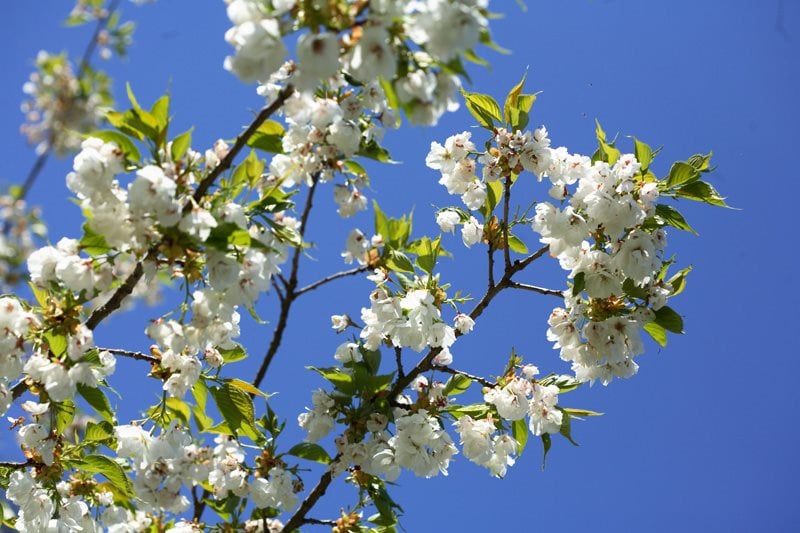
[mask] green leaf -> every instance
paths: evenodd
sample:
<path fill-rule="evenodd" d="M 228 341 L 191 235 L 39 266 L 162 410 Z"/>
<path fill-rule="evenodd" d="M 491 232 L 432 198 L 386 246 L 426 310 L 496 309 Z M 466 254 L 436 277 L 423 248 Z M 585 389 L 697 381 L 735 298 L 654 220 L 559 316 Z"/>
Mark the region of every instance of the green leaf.
<path fill-rule="evenodd" d="M 377 143 L 373 139 L 370 143 L 363 143 L 355 155 L 357 155 L 378 161 L 384 163 L 396 163 L 391 157 L 388 151 Z"/>
<path fill-rule="evenodd" d="M 644 299 L 648 297 L 649 293 L 648 289 L 640 286 L 631 278 L 626 278 L 623 283 L 622 288 L 625 294 L 633 298 Z"/>
<path fill-rule="evenodd" d="M 610 165 L 614 165 L 620 156 L 620 151 L 615 147 L 613 143 L 608 144 L 606 134 L 602 128 L 598 120 L 596 120 L 596 135 L 598 142 L 598 148 L 592 158 L 593 161 L 598 160 L 606 162 Z"/>
<path fill-rule="evenodd" d="M 575 275 L 573 282 L 572 293 L 573 296 L 577 296 L 584 290 L 585 286 L 585 272 L 580 272 Z"/>
<path fill-rule="evenodd" d="M 672 292 L 671 297 L 680 294 L 685 288 L 686 282 L 686 278 L 692 270 L 693 266 L 689 266 L 679 271 L 674 275 L 667 281 L 672 287 Z"/>
<path fill-rule="evenodd" d="M 681 187 L 675 191 L 675 195 L 680 198 L 685 198 L 690 200 L 702 202 L 721 207 L 730 207 L 725 203 L 725 199 L 708 183 L 700 180 L 698 180 Z"/>
<path fill-rule="evenodd" d="M 395 118 L 395 128 L 399 127 L 401 124 L 401 108 L 399 100 L 391 82 L 381 78 L 380 83 L 384 91 L 388 103 L 390 107 L 394 112 Z"/>
<path fill-rule="evenodd" d="M 353 381 L 353 377 L 351 374 L 344 372 L 338 367 L 326 368 L 318 368 L 311 366 L 306 366 L 306 369 L 315 371 L 332 384 L 336 389 L 349 396 L 356 395 L 357 389 Z"/>
<path fill-rule="evenodd" d="M 545 468 L 547 455 L 551 447 L 552 443 L 550 435 L 547 433 L 541 434 L 541 440 L 543 445 L 543 449 L 542 470 L 546 469 Z"/>
<path fill-rule="evenodd" d="M 397 250 L 388 250 L 388 254 L 386 258 L 386 266 L 394 271 L 414 273 L 414 268 L 409 258 L 404 253 Z"/>
<path fill-rule="evenodd" d="M 163 138 L 166 133 L 169 121 L 169 109 L 170 99 L 169 95 L 164 95 L 155 101 L 149 113 L 155 118 L 157 128 Z"/>
<path fill-rule="evenodd" d="M 659 224 L 671 226 L 697 235 L 697 233 L 689 224 L 678 210 L 666 204 L 656 204 L 655 217 Z"/>
<path fill-rule="evenodd" d="M 512 435 L 518 444 L 517 457 L 521 456 L 527 442 L 529 434 L 529 430 L 527 422 L 525 418 L 520 419 L 512 422 Z"/>
<path fill-rule="evenodd" d="M 36 300 L 40 307 L 46 307 L 48 302 L 48 291 L 44 289 L 38 287 L 31 282 L 27 282 Z"/>
<path fill-rule="evenodd" d="M 83 235 L 79 243 L 79 248 L 94 257 L 108 253 L 111 249 L 106 240 L 105 237 L 95 232 L 90 226 L 89 222 L 86 222 L 83 226 Z"/>
<path fill-rule="evenodd" d="M 577 389 L 583 383 L 573 376 L 564 375 L 550 374 L 537 381 L 540 384 L 544 386 L 551 385 L 556 385 L 559 389 L 559 393 L 565 393 Z"/>
<path fill-rule="evenodd" d="M 102 443 L 109 441 L 114 438 L 114 426 L 108 422 L 104 421 L 97 423 L 90 421 L 87 424 L 83 439 L 84 441 Z"/>
<path fill-rule="evenodd" d="M 508 240 L 509 248 L 513 251 L 520 254 L 524 255 L 528 255 L 528 249 L 524 242 L 513 234 L 509 233 Z"/>
<path fill-rule="evenodd" d="M 233 348 L 227 349 L 219 348 L 218 350 L 223 359 L 225 364 L 236 362 L 246 359 L 248 355 L 245 350 L 240 344 L 236 344 Z"/>
<path fill-rule="evenodd" d="M 65 353 L 68 346 L 68 342 L 65 335 L 57 334 L 52 330 L 44 332 L 44 337 L 48 344 L 50 351 L 57 357 L 59 357 Z"/>
<path fill-rule="evenodd" d="M 453 405 L 446 409 L 454 418 L 458 419 L 464 416 L 469 416 L 477 420 L 484 419 L 493 411 L 493 407 L 483 403 L 480 404 L 474 404 L 465 406 Z"/>
<path fill-rule="evenodd" d="M 499 202 L 503 195 L 503 185 L 500 179 L 488 183 L 486 188 L 487 196 L 484 205 L 481 209 L 481 212 L 486 219 L 490 218 L 491 214 Z"/>
<path fill-rule="evenodd" d="M 413 252 L 409 246 L 409 252 L 418 254 L 416 263 L 419 268 L 428 274 L 432 275 L 439 255 L 441 250 L 441 235 L 434 240 L 424 237 L 414 242 Z"/>
<path fill-rule="evenodd" d="M 590 410 L 571 408 L 561 408 L 562 411 L 568 414 L 572 417 L 580 417 L 597 416 L 601 416 L 604 414 Z"/>
<path fill-rule="evenodd" d="M 672 188 L 687 184 L 699 178 L 699 171 L 688 163 L 679 161 L 673 164 L 666 179 L 666 184 L 667 188 Z"/>
<path fill-rule="evenodd" d="M 655 312 L 656 317 L 654 321 L 657 324 L 663 327 L 668 331 L 679 334 L 683 334 L 683 320 L 680 315 L 668 306 L 663 306 Z"/>
<path fill-rule="evenodd" d="M 174 138 L 171 145 L 171 156 L 173 162 L 179 161 L 185 154 L 191 145 L 193 127 L 187 131 Z"/>
<path fill-rule="evenodd" d="M 81 397 L 106 421 L 113 423 L 115 419 L 115 416 L 110 404 L 105 394 L 98 388 L 94 388 L 81 384 L 77 384 L 77 390 Z"/>
<path fill-rule="evenodd" d="M 71 400 L 67 400 L 56 404 L 55 406 L 56 428 L 59 434 L 63 434 L 68 426 L 71 424 L 74 419 L 76 411 L 74 404 Z"/>
<path fill-rule="evenodd" d="M 128 160 L 138 162 L 141 157 L 139 150 L 129 137 L 117 131 L 109 130 L 97 130 L 86 135 L 87 138 L 92 137 L 100 139 L 106 142 L 114 142 L 122 151 Z"/>
<path fill-rule="evenodd" d="M 520 82 L 511 89 L 507 95 L 504 103 L 503 114 L 503 121 L 512 125 L 512 130 L 514 129 L 511 118 L 512 116 L 512 110 L 516 112 L 518 118 L 519 115 L 518 100 L 524 86 L 527 74 L 527 72 L 525 72 Z"/>
<path fill-rule="evenodd" d="M 236 378 L 233 378 L 226 381 L 230 386 L 235 387 L 240 390 L 248 394 L 253 395 L 261 396 L 267 399 L 269 396 L 250 383 L 240 379 Z"/>
<path fill-rule="evenodd" d="M 125 473 L 122 467 L 111 458 L 101 455 L 87 455 L 81 459 L 80 470 L 93 474 L 100 474 L 107 478 L 113 486 L 128 496 L 133 497 L 133 488 L 132 483 Z"/>
<path fill-rule="evenodd" d="M 636 159 L 641 165 L 641 173 L 645 174 L 651 163 L 654 157 L 653 151 L 650 146 L 634 137 L 634 151 Z"/>
<path fill-rule="evenodd" d="M 136 99 L 131 86 L 129 82 L 126 82 L 126 92 L 129 100 L 131 104 L 132 108 L 137 110 L 141 108 L 137 100 Z"/>
<path fill-rule="evenodd" d="M 710 160 L 712 156 L 712 152 L 708 152 L 710 153 L 704 155 L 700 154 L 696 154 L 690 157 L 686 162 L 697 170 L 701 172 L 711 172 L 710 164 Z"/>
<path fill-rule="evenodd" d="M 650 336 L 653 340 L 661 346 L 664 347 L 667 345 L 667 333 L 665 328 L 661 326 L 654 322 L 649 322 L 644 325 L 643 328 Z"/>
<path fill-rule="evenodd" d="M 445 396 L 455 396 L 466 392 L 472 384 L 472 380 L 461 374 L 456 374 L 451 376 L 445 385 L 442 394 Z"/>
<path fill-rule="evenodd" d="M 281 124 L 272 120 L 266 120 L 247 141 L 247 145 L 253 148 L 270 153 L 283 153 L 282 141 L 285 131 Z"/>
<path fill-rule="evenodd" d="M 344 163 L 345 168 L 349 173 L 354 175 L 358 177 L 367 177 L 367 172 L 363 166 L 359 163 L 353 160 L 346 160 Z"/>
<path fill-rule="evenodd" d="M 462 90 L 462 94 L 465 99 L 467 108 L 480 125 L 493 132 L 495 121 L 502 122 L 502 116 L 500 108 L 496 101 L 490 96 L 485 94 L 471 93 Z"/>
<path fill-rule="evenodd" d="M 232 431 L 237 432 L 241 430 L 247 425 L 254 429 L 255 423 L 255 412 L 252 400 L 248 394 L 238 388 L 227 383 L 222 387 L 212 387 L 210 391 L 215 403 L 228 426 Z"/>
<path fill-rule="evenodd" d="M 571 436 L 571 418 L 567 412 L 566 414 L 562 408 L 562 423 L 559 430 L 559 433 L 566 438 L 571 443 L 575 446 L 580 446 Z"/>
<path fill-rule="evenodd" d="M 328 453 L 318 444 L 307 442 L 294 445 L 287 453 L 289 455 L 316 462 L 323 464 L 330 464 L 332 460 Z"/>

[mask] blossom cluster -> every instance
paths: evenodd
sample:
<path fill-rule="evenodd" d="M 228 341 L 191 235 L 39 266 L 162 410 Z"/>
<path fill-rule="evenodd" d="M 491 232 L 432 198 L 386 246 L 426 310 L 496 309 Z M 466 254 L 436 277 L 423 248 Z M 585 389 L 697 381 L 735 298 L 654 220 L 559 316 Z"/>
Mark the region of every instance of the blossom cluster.
<path fill-rule="evenodd" d="M 77 77 L 66 55 L 53 55 L 41 50 L 36 60 L 37 70 L 30 75 L 29 81 L 24 84 L 23 90 L 29 99 L 23 102 L 21 108 L 26 121 L 21 128 L 29 143 L 36 145 L 37 153 L 41 154 L 52 148 L 57 155 L 64 155 L 75 150 L 80 146 L 82 135 L 96 129 L 111 104 L 108 79 L 101 73 L 90 71 L 82 72 L 82 78 Z"/>
<path fill-rule="evenodd" d="M 443 113 L 459 107 L 453 96 L 460 86 L 458 77 L 438 66 L 450 63 L 479 43 L 482 33 L 487 31 L 487 14 L 488 0 L 472 0 L 468 2 L 454 2 L 439 0 L 388 2 L 378 0 L 365 3 L 356 9 L 346 2 L 331 8 L 332 23 L 324 29 L 302 34 L 297 40 L 294 84 L 301 89 L 313 89 L 320 80 L 331 80 L 342 71 L 360 85 L 367 85 L 377 79 L 393 82 L 393 90 L 412 122 L 420 124 L 435 124 Z M 298 17 L 301 26 L 317 24 L 312 8 L 308 11 L 293 0 L 266 3 L 258 0 L 229 0 L 228 15 L 233 25 L 226 33 L 225 39 L 235 50 L 235 54 L 226 58 L 224 67 L 245 82 L 267 81 L 280 67 L 289 53 L 281 38 L 295 27 L 285 21 Z M 439 31 L 447 26 L 448 32 Z"/>
<path fill-rule="evenodd" d="M 46 228 L 40 217 L 40 210 L 36 208 L 30 209 L 25 201 L 10 194 L 1 194 L 0 199 L 0 293 L 7 293 L 24 278 L 25 263 L 29 255 L 38 248 L 38 241 L 46 238 Z"/>
<path fill-rule="evenodd" d="M 487 187 L 492 183 L 523 172 L 533 173 L 540 181 L 547 177 L 551 184 L 549 195 L 563 207 L 547 202 L 537 203 L 531 226 L 577 287 L 565 293 L 565 307 L 555 309 L 549 320 L 548 339 L 555 342 L 563 360 L 572 362 L 574 371 L 581 380 L 609 382 L 615 377 L 631 377 L 639 367 L 632 359 L 644 351 L 638 330 L 655 318 L 654 312 L 664 306 L 672 288 L 661 276 L 666 235 L 662 227 L 648 227 L 645 222 L 654 215 L 659 194 L 658 184 L 642 177 L 640 164 L 633 154 L 620 154 L 613 163 L 570 153 L 565 147 L 551 148 L 547 130 L 543 126 L 533 131 L 509 131 L 501 127 L 494 130 L 491 149 L 479 153 L 468 131 L 449 137 L 444 144 L 433 142 L 425 164 L 441 173 L 440 183 L 453 195 L 460 195 L 466 210 L 446 207 L 436 215 L 441 230 L 451 232 L 461 223 L 463 244 L 470 246 L 487 239 L 485 228 L 471 212 L 480 209 L 487 200 Z M 643 298 L 630 304 L 630 285 Z"/>

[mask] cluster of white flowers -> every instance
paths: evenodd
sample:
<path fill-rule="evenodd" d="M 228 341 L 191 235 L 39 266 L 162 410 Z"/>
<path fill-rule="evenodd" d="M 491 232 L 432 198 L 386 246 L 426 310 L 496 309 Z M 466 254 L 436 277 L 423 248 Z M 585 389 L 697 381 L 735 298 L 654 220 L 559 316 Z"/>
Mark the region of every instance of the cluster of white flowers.
<path fill-rule="evenodd" d="M 370 295 L 371 307 L 361 309 L 361 318 L 364 323 L 360 336 L 368 350 L 376 350 L 386 341 L 397 347 L 408 347 L 419 352 L 427 347 L 440 349 L 436 359 L 437 364 L 447 365 L 453 362 L 449 347 L 455 342 L 455 330 L 442 320 L 440 311 L 435 304 L 433 295 L 428 289 L 418 289 L 409 291 L 402 297 L 390 294 L 385 287 L 379 286 Z"/>
<path fill-rule="evenodd" d="M 388 440 L 386 449 L 377 454 L 374 460 L 383 463 L 382 468 L 389 469 L 392 463 L 412 471 L 415 475 L 423 477 L 431 477 L 441 473 L 446 475 L 450 460 L 458 451 L 450 436 L 442 427 L 437 417 L 430 415 L 425 409 L 412 413 L 395 413 L 395 422 L 396 430 L 395 435 Z"/>
<path fill-rule="evenodd" d="M 325 391 L 318 389 L 312 395 L 312 400 L 313 410 L 308 411 L 301 413 L 298 417 L 298 425 L 307 432 L 306 440 L 310 442 L 316 442 L 328 434 L 335 426 L 334 412 L 335 402 Z"/>
<path fill-rule="evenodd" d="M 25 201 L 8 194 L 0 194 L 0 294 L 9 293 L 24 277 L 24 268 L 26 259 L 38 246 L 36 241 L 46 237 L 46 228 L 40 219 L 40 212 L 38 208 L 28 209 Z"/>
<path fill-rule="evenodd" d="M 33 470 L 17 470 L 11 474 L 6 495 L 8 499 L 19 507 L 17 519 L 15 526 L 16 530 L 25 533 L 37 533 L 45 531 L 79 531 L 91 533 L 100 530 L 93 518 L 88 505 L 77 497 L 70 497 L 67 490 L 65 495 L 59 489 L 58 508 L 49 490 L 45 489 L 33 474 Z M 58 518 L 53 517 L 58 509 Z"/>
<path fill-rule="evenodd" d="M 345 245 L 345 250 L 340 254 L 346 264 L 350 264 L 355 261 L 362 265 L 366 265 L 369 261 L 369 251 L 372 249 L 378 249 L 384 245 L 383 237 L 379 234 L 375 234 L 368 240 L 365 235 L 360 229 L 353 229 L 348 235 Z"/>
<path fill-rule="evenodd" d="M 65 55 L 51 55 L 44 51 L 40 51 L 36 60 L 37 70 L 30 75 L 29 81 L 24 84 L 23 90 L 29 99 L 23 102 L 21 107 L 27 121 L 22 125 L 21 130 L 31 144 L 36 144 L 37 153 L 41 154 L 52 148 L 59 155 L 63 155 L 76 149 L 80 146 L 83 134 L 96 129 L 108 109 L 110 101 L 107 84 L 100 79 L 95 82 L 93 75 L 88 78 L 95 85 L 94 90 L 84 94 L 81 85 Z"/>
<path fill-rule="evenodd" d="M 497 430 L 494 421 L 490 418 L 476 420 L 465 414 L 454 423 L 462 444 L 464 456 L 471 461 L 489 469 L 492 475 L 498 477 L 504 477 L 509 466 L 513 466 L 515 459 L 511 456 L 517 453 L 518 443 L 512 437 L 505 433 L 496 434 Z"/>
<path fill-rule="evenodd" d="M 578 154 L 571 154 L 565 147 L 551 148 L 547 130 L 543 126 L 533 131 L 510 132 L 502 128 L 494 130 L 492 148 L 484 153 L 478 153 L 468 131 L 449 137 L 444 144 L 432 143 L 425 164 L 441 173 L 440 183 L 452 194 L 457 194 L 470 212 L 478 209 L 485 204 L 487 184 L 514 173 L 531 172 L 540 180 L 547 177 L 551 183 L 550 196 L 566 205 L 560 208 L 548 202 L 537 203 L 532 226 L 572 279 L 579 279 L 589 301 L 566 294 L 565 308 L 555 309 L 549 320 L 548 339 L 555 342 L 563 360 L 572 362 L 575 373 L 581 380 L 609 382 L 615 377 L 630 377 L 639 368 L 632 359 L 644 351 L 638 330 L 654 318 L 653 312 L 664 305 L 671 292 L 671 286 L 659 278 L 666 235 L 663 229 L 645 229 L 642 223 L 654 215 L 659 194 L 657 184 L 637 177 L 641 166 L 633 154 L 621 154 L 613 165 Z M 442 232 L 452 232 L 462 223 L 462 240 L 468 247 L 484 239 L 484 226 L 473 216 L 454 208 L 444 208 L 436 216 Z M 627 281 L 645 295 L 646 305 L 637 305 L 632 309 L 626 307 L 623 285 Z"/>
<path fill-rule="evenodd" d="M 529 429 L 533 435 L 540 436 L 546 433 L 559 433 L 563 419 L 563 413 L 557 408 L 559 388 L 555 385 L 542 385 L 533 378 L 538 374 L 538 369 L 532 365 L 526 365 L 522 370 L 521 375 L 515 376 L 510 379 L 502 386 L 495 386 L 484 393 L 484 401 L 494 405 L 500 417 L 504 419 L 514 421 L 529 417 Z"/>
<path fill-rule="evenodd" d="M 0 297 L 0 415 L 4 414 L 8 409 L 13 399 L 11 391 L 11 382 L 17 379 L 23 371 L 24 341 L 31 326 L 38 323 L 37 318 L 31 313 L 25 310 L 17 299 L 10 297 Z"/>
<path fill-rule="evenodd" d="M 59 283 L 69 290 L 75 293 L 84 293 L 87 299 L 93 297 L 96 292 L 106 290 L 113 280 L 113 268 L 109 262 L 96 261 L 89 257 L 81 257 L 80 252 L 80 244 L 78 240 L 64 237 L 54 246 L 45 246 L 31 253 L 27 261 L 31 281 L 39 287 L 48 288 L 51 282 Z"/>
<path fill-rule="evenodd" d="M 477 45 L 488 24 L 485 14 L 489 1 L 450 2 L 446 0 L 404 1 L 398 2 L 372 1 L 365 12 L 366 19 L 340 34 L 327 30 L 304 33 L 297 39 L 296 52 L 297 64 L 292 66 L 293 76 L 292 83 L 301 90 L 314 89 L 321 79 L 337 87 L 342 72 L 368 87 L 379 79 L 392 82 L 399 101 L 408 111 L 409 119 L 418 124 L 435 124 L 443 113 L 459 108 L 455 96 L 460 86 L 459 78 L 434 65 L 447 63 Z M 290 26 L 282 23 L 282 17 L 296 6 L 294 0 L 267 3 L 256 0 L 228 0 L 228 18 L 235 25 L 226 32 L 225 39 L 235 50 L 235 55 L 227 57 L 223 66 L 245 82 L 268 81 L 272 75 L 279 71 L 288 52 L 281 39 L 281 32 Z M 397 69 L 401 61 L 409 64 L 409 69 Z M 403 77 L 397 77 L 398 70 L 405 71 Z"/>
<path fill-rule="evenodd" d="M 569 202 L 562 210 L 549 203 L 538 204 L 532 226 L 572 279 L 581 276 L 588 302 L 566 293 L 565 307 L 555 309 L 549 320 L 548 340 L 555 341 L 563 360 L 572 362 L 576 376 L 583 380 L 609 382 L 615 377 L 630 377 L 639 369 L 633 358 L 645 351 L 639 335 L 641 327 L 654 319 L 654 311 L 664 306 L 672 287 L 659 278 L 667 235 L 663 229 L 645 230 L 642 223 L 654 214 L 658 191 L 656 183 L 634 180 L 641 166 L 632 154 L 622 154 L 612 166 L 599 160 L 593 163 L 587 157 L 570 154 L 563 147 L 550 151 L 549 163 L 543 173 L 554 183 L 550 195 Z M 646 296 L 646 303 L 621 316 L 614 316 L 614 307 L 624 301 L 623 285 L 627 280 Z M 578 184 L 572 194 L 567 186 Z M 603 306 L 610 307 L 612 313 L 604 313 Z"/>

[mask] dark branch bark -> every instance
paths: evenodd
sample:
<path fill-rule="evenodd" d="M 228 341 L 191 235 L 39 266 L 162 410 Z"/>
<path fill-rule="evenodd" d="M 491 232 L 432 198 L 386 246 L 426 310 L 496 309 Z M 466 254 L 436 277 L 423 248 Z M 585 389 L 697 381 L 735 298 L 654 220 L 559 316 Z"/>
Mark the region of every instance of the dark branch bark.
<path fill-rule="evenodd" d="M 432 368 L 434 370 L 439 371 L 453 375 L 460 375 L 469 378 L 469 379 L 487 387 L 493 388 L 498 384 L 481 377 L 473 375 L 463 371 L 457 370 L 447 366 L 433 365 Z"/>
<path fill-rule="evenodd" d="M 539 294 L 556 296 L 557 297 L 563 297 L 563 291 L 539 287 L 534 285 L 512 282 L 510 285 L 511 288 L 515 288 L 539 293 Z"/>
<path fill-rule="evenodd" d="M 136 352 L 127 350 L 111 348 L 105 348 L 97 347 L 97 351 L 106 351 L 112 353 L 112 354 L 148 362 L 152 364 L 156 364 L 161 363 L 159 359 L 153 356 L 140 352 Z"/>
<path fill-rule="evenodd" d="M 297 296 L 315 289 L 323 285 L 340 278 L 355 275 L 366 271 L 370 268 L 366 265 L 353 269 L 337 272 L 310 284 L 295 291 L 295 295 Z"/>
<path fill-rule="evenodd" d="M 253 381 L 254 386 L 259 387 L 265 376 L 270 365 L 280 346 L 285 329 L 287 325 L 290 312 L 293 303 L 297 296 L 299 261 L 303 246 L 302 240 L 305 235 L 306 228 L 313 202 L 313 198 L 318 182 L 318 175 L 312 177 L 312 183 L 309 189 L 305 205 L 301 217 L 299 234 L 300 232 L 301 242 L 295 250 L 291 262 L 291 270 L 289 280 L 285 282 L 285 293 L 281 302 L 279 318 L 270 344 Z"/>

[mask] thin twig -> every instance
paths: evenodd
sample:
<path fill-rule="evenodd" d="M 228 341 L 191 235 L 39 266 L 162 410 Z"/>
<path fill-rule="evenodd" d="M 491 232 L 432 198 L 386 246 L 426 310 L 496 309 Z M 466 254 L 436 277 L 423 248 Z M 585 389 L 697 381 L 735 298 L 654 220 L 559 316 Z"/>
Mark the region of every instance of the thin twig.
<path fill-rule="evenodd" d="M 295 291 L 295 295 L 298 296 L 304 293 L 315 289 L 323 285 L 340 278 L 355 275 L 366 271 L 370 268 L 368 265 L 364 265 L 357 268 L 338 272 L 325 277 Z"/>
<path fill-rule="evenodd" d="M 493 382 L 481 377 L 473 375 L 463 371 L 457 370 L 447 366 L 437 365 L 433 365 L 432 370 L 440 371 L 446 373 L 453 375 L 460 375 L 487 387 L 493 388 L 497 386 L 497 383 Z"/>
<path fill-rule="evenodd" d="M 295 250 L 291 262 L 291 270 L 289 280 L 285 282 L 285 291 L 284 298 L 281 302 L 279 318 L 272 339 L 252 384 L 256 387 L 260 386 L 273 359 L 282 341 L 283 334 L 287 325 L 291 307 L 297 296 L 296 290 L 298 282 L 299 259 L 302 251 L 306 227 L 313 202 L 313 198 L 318 181 L 318 176 L 314 175 L 309 189 L 305 206 L 301 216 L 299 235 L 302 241 Z"/>
<path fill-rule="evenodd" d="M 509 287 L 536 292 L 540 294 L 556 296 L 557 297 L 563 297 L 563 290 L 557 290 L 544 288 L 528 284 L 519 283 L 515 282 L 511 282 Z"/>
<path fill-rule="evenodd" d="M 25 468 L 31 466 L 37 466 L 41 464 L 29 459 L 28 461 L 24 462 L 0 462 L 0 468 L 15 469 L 20 469 Z"/>
<path fill-rule="evenodd" d="M 271 283 L 275 290 L 279 300 L 282 303 L 285 299 L 285 297 L 282 290 L 278 284 L 274 275 L 271 279 Z"/>
<path fill-rule="evenodd" d="M 503 240 L 504 244 L 503 251 L 506 272 L 510 269 L 511 265 L 509 245 L 509 210 L 511 186 L 511 175 L 505 177 L 504 186 L 503 217 Z"/>
<path fill-rule="evenodd" d="M 395 357 L 397 369 L 397 374 L 398 378 L 402 378 L 405 374 L 402 363 L 402 347 L 397 346 L 399 347 L 395 347 Z"/>
<path fill-rule="evenodd" d="M 490 291 L 495 285 L 494 274 L 494 248 L 491 242 L 487 246 L 488 252 L 488 287 Z"/>
<path fill-rule="evenodd" d="M 112 353 L 112 354 L 148 362 L 152 364 L 160 364 L 160 359 L 150 355 L 145 354 L 145 353 L 113 348 L 105 348 L 97 347 L 97 351 L 106 351 Z"/>
<path fill-rule="evenodd" d="M 329 520 L 310 518 L 304 518 L 302 521 L 303 524 L 319 525 L 332 526 L 336 526 L 337 522 L 333 520 Z"/>
<path fill-rule="evenodd" d="M 294 531 L 303 524 L 307 513 L 311 510 L 316 503 L 325 493 L 333 478 L 332 466 L 340 459 L 341 454 L 338 454 L 333 460 L 327 471 L 321 476 L 319 482 L 305 498 L 298 509 L 284 526 L 283 530 L 289 532 Z"/>

